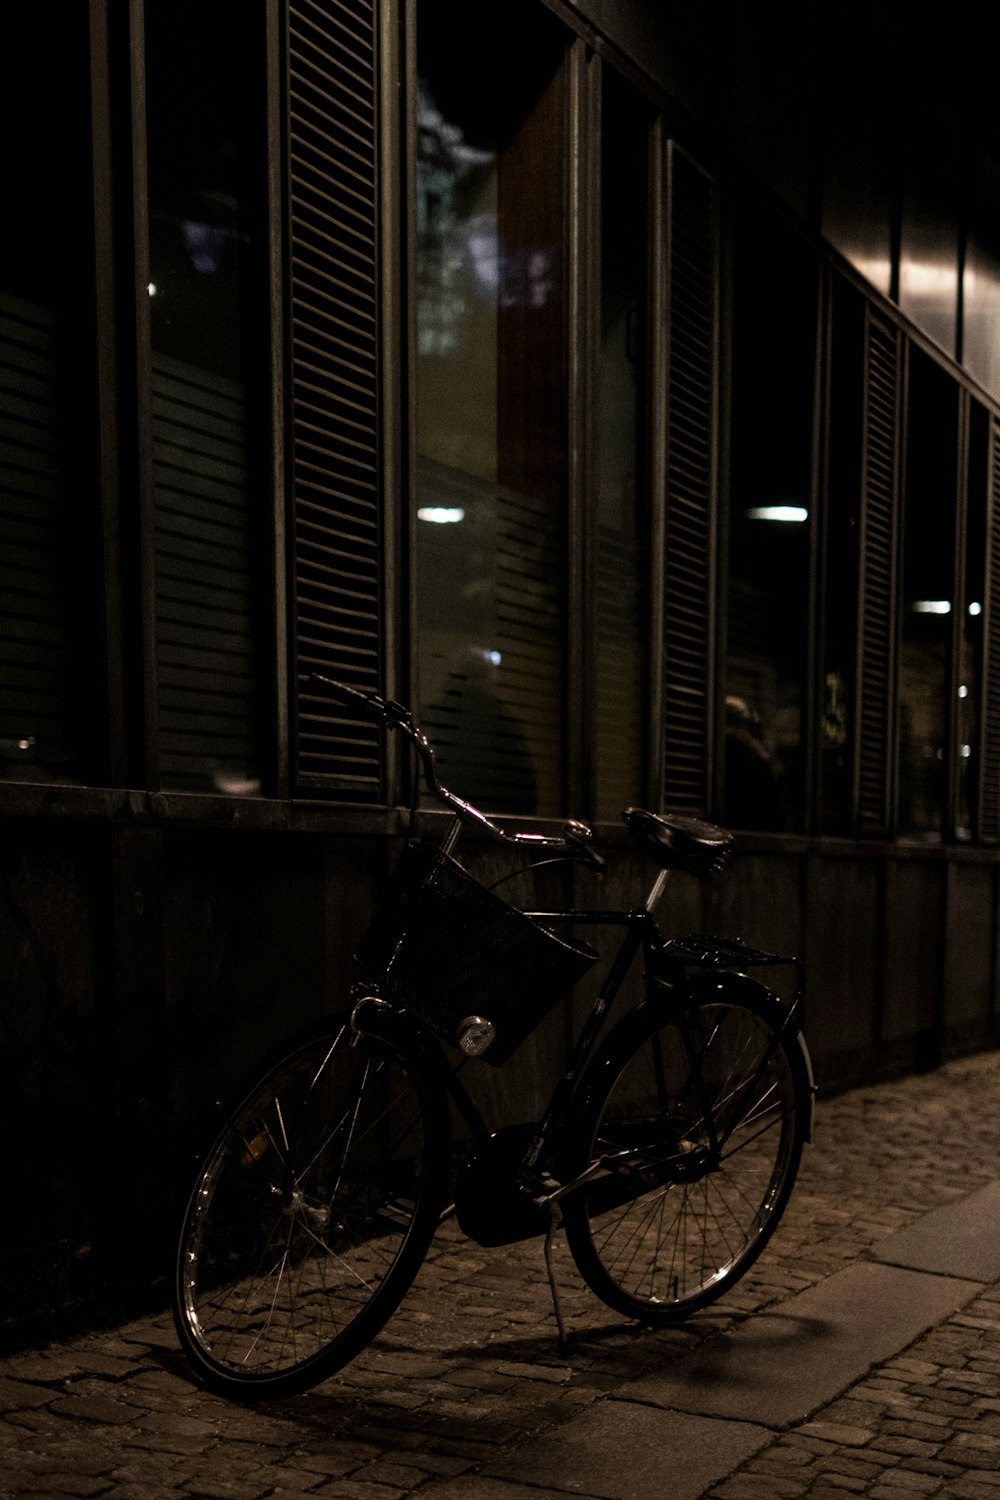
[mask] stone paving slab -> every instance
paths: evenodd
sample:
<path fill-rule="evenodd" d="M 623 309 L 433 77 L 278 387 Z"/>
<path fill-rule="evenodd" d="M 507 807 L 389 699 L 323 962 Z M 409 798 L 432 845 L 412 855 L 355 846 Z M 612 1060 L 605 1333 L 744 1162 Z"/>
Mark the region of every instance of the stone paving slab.
<path fill-rule="evenodd" d="M 707 1489 L 772 1441 L 773 1435 L 766 1427 L 743 1421 L 722 1421 L 613 1399 L 590 1409 L 585 1415 L 489 1464 L 488 1475 L 546 1486 L 557 1493 L 616 1500 L 697 1500 Z M 442 1500 L 478 1500 L 478 1493 L 460 1484 L 441 1489 Z"/>
<path fill-rule="evenodd" d="M 695 1354 L 619 1389 L 619 1397 L 650 1402 L 666 1408 L 761 1423 L 773 1429 L 802 1421 L 866 1374 L 872 1366 L 897 1354 L 927 1329 L 968 1302 L 983 1289 L 979 1283 L 860 1261 L 769 1311 L 741 1323 L 735 1331 L 710 1340 Z"/>
<path fill-rule="evenodd" d="M 875 1244 L 871 1252 L 873 1258 L 890 1264 L 990 1283 L 1000 1280 L 1000 1181 L 995 1181 L 956 1202 L 944 1205 Z"/>

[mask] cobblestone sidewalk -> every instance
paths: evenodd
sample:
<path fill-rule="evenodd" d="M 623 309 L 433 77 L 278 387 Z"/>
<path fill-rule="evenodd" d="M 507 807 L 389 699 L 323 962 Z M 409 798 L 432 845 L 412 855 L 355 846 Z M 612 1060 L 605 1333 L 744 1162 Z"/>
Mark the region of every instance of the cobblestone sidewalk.
<path fill-rule="evenodd" d="M 215 1500 L 266 1500 L 287 1495 L 379 1500 L 432 1495 L 445 1500 L 540 1500 L 569 1493 L 618 1500 L 657 1500 L 675 1488 L 662 1477 L 652 1483 L 628 1446 L 626 1417 L 639 1411 L 653 1433 L 660 1415 L 642 1403 L 643 1381 L 684 1363 L 710 1340 L 858 1262 L 894 1232 L 1000 1178 L 1000 1053 L 951 1063 L 934 1074 L 849 1093 L 819 1106 L 816 1133 L 784 1223 L 754 1271 L 718 1306 L 681 1329 L 653 1332 L 622 1324 L 582 1286 L 565 1249 L 558 1256 L 571 1345 L 567 1355 L 558 1350 L 538 1243 L 485 1252 L 444 1228 L 415 1287 L 381 1339 L 340 1376 L 305 1396 L 258 1410 L 234 1407 L 192 1385 L 166 1316 L 0 1362 L 0 1498 L 72 1496 L 151 1500 L 180 1495 Z M 678 1493 L 722 1500 L 833 1495 L 1000 1497 L 1000 1285 L 984 1287 L 963 1307 L 791 1429 L 758 1429 L 757 1450 L 701 1489 L 684 1488 L 685 1453 L 675 1455 Z M 620 1446 L 589 1480 L 541 1459 L 528 1482 L 503 1476 L 520 1450 L 537 1451 L 582 1415 Z"/>

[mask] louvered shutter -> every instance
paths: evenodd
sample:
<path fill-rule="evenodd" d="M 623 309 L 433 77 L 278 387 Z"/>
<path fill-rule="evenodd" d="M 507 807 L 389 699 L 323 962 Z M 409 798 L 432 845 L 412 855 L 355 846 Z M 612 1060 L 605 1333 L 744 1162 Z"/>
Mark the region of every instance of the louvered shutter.
<path fill-rule="evenodd" d="M 901 391 L 901 336 L 892 326 L 869 314 L 866 332 L 860 581 L 860 631 L 858 664 L 857 767 L 858 828 L 861 833 L 878 834 L 888 830 L 890 785 L 889 768 L 894 718 L 894 602 L 896 571 L 896 522 L 899 481 L 899 442 Z"/>
<path fill-rule="evenodd" d="M 381 735 L 370 721 L 351 726 L 343 711 L 307 688 L 308 673 L 317 668 L 358 687 L 378 688 L 382 670 L 382 617 L 379 476 L 376 17 L 372 0 L 289 0 L 288 17 L 291 473 L 293 487 L 291 597 L 297 711 L 293 717 L 293 760 L 299 786 L 326 786 L 374 800 L 382 795 Z"/>
<path fill-rule="evenodd" d="M 665 592 L 665 689 L 664 693 L 665 803 L 670 809 L 704 812 L 708 799 L 709 733 L 712 672 L 712 548 L 715 471 L 717 267 L 718 263 L 716 198 L 713 180 L 672 142 L 669 149 L 667 272 L 667 441 Z"/>
<path fill-rule="evenodd" d="M 250 485 L 245 395 L 240 383 L 155 352 L 151 380 L 152 447 L 156 569 L 156 633 L 160 775 L 163 785 L 182 790 L 248 791 L 255 787 L 257 767 L 253 728 L 255 677 L 252 630 Z"/>
<path fill-rule="evenodd" d="M 984 676 L 984 700 L 981 777 L 981 811 L 980 834 L 983 841 L 993 843 L 1000 841 L 1000 587 L 1000 436 L 1000 424 L 995 417 L 991 421 L 990 446 L 990 494 L 988 528 L 988 571 Z"/>

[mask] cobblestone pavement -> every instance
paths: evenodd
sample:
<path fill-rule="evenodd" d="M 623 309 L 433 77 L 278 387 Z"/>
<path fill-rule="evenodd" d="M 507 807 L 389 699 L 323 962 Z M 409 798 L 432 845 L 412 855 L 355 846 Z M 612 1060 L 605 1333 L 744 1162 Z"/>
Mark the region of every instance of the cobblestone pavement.
<path fill-rule="evenodd" d="M 177 1495 L 217 1500 L 265 1500 L 285 1495 L 377 1500 L 440 1494 L 442 1500 L 540 1500 L 569 1493 L 611 1500 L 645 1500 L 674 1492 L 720 1500 L 857 1494 L 903 1500 L 909 1495 L 1000 1499 L 1000 1284 L 978 1283 L 966 1304 L 884 1362 L 866 1370 L 839 1397 L 791 1427 L 755 1427 L 757 1450 L 699 1488 L 684 1485 L 685 1453 L 677 1453 L 675 1479 L 645 1480 L 629 1446 L 627 1416 L 640 1411 L 649 1433 L 664 1416 L 642 1399 L 643 1381 L 684 1363 L 709 1341 L 870 1255 L 873 1246 L 920 1217 L 1000 1179 L 1000 1052 L 947 1064 L 940 1071 L 820 1101 L 816 1133 L 783 1225 L 755 1268 L 724 1302 L 679 1329 L 654 1332 L 623 1324 L 583 1287 L 564 1247 L 557 1254 L 571 1349 L 559 1353 L 538 1243 L 485 1252 L 444 1227 L 414 1288 L 379 1341 L 339 1376 L 305 1396 L 255 1410 L 229 1404 L 193 1386 L 166 1315 L 0 1361 L 0 1497 L 152 1499 Z M 557 1451 L 559 1430 L 583 1417 L 621 1446 L 589 1481 L 543 1458 L 528 1481 L 510 1478 L 510 1460 L 524 1449 Z"/>

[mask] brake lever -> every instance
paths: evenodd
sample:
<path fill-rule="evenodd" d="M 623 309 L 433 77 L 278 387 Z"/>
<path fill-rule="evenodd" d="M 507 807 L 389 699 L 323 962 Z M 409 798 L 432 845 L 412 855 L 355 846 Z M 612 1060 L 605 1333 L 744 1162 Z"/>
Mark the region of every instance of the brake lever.
<path fill-rule="evenodd" d="M 594 836 L 592 830 L 588 825 L 576 820 L 571 820 L 563 825 L 562 831 L 568 843 L 580 851 L 581 860 L 598 873 L 603 873 L 607 866 L 607 860 L 593 848 L 590 843 Z"/>

